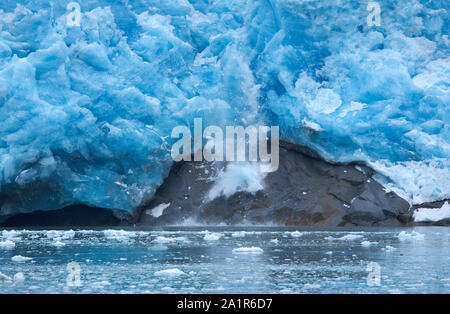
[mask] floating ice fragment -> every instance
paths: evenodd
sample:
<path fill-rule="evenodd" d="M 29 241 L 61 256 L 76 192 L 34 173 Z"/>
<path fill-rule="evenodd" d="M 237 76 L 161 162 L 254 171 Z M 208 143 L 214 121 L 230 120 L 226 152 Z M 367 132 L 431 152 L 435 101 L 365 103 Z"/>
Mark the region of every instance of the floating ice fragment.
<path fill-rule="evenodd" d="M 108 239 L 116 240 L 124 242 L 127 242 L 132 238 L 137 236 L 137 233 L 123 230 L 117 230 L 109 229 L 103 231 L 104 236 Z"/>
<path fill-rule="evenodd" d="M 220 239 L 222 236 L 223 238 L 223 234 L 219 233 L 209 233 L 205 235 L 204 238 L 205 241 L 216 241 Z"/>
<path fill-rule="evenodd" d="M 338 238 L 332 237 L 330 236 L 325 238 L 326 240 L 333 241 L 337 240 L 344 241 L 348 241 L 357 240 L 363 238 L 363 236 L 362 235 L 354 234 L 348 234 Z"/>
<path fill-rule="evenodd" d="M 321 288 L 321 285 L 319 284 L 310 284 L 308 283 L 304 285 L 303 288 L 306 289 L 317 289 Z"/>
<path fill-rule="evenodd" d="M 20 239 L 21 232 L 14 230 L 3 230 L 1 235 L 7 239 L 11 240 L 16 239 Z"/>
<path fill-rule="evenodd" d="M 46 232 L 47 239 L 48 238 L 52 239 L 54 238 L 61 237 L 62 232 L 60 231 L 54 230 L 50 230 Z"/>
<path fill-rule="evenodd" d="M 66 240 L 69 239 L 73 239 L 75 236 L 75 231 L 71 230 L 67 231 L 65 231 L 62 236 L 61 238 Z"/>
<path fill-rule="evenodd" d="M 370 247 L 370 246 L 378 244 L 378 242 L 364 241 L 362 241 L 361 244 L 363 247 Z"/>
<path fill-rule="evenodd" d="M 13 278 L 14 281 L 17 282 L 23 282 L 25 279 L 25 277 L 23 273 L 21 272 L 19 272 L 15 274 Z"/>
<path fill-rule="evenodd" d="M 412 233 L 405 232 L 407 231 L 403 231 L 398 234 L 399 241 L 419 240 L 424 240 L 424 235 L 415 231 L 410 232 Z"/>
<path fill-rule="evenodd" d="M 14 242 L 10 240 L 5 240 L 7 241 L 0 241 L 0 249 L 13 249 L 15 248 L 15 244 Z"/>
<path fill-rule="evenodd" d="M 296 238 L 302 236 L 304 233 L 303 232 L 295 231 L 294 232 L 290 232 L 290 234 L 291 236 Z"/>
<path fill-rule="evenodd" d="M 246 234 L 248 234 L 244 231 L 241 231 L 237 232 L 233 232 L 231 236 L 234 237 L 245 237 Z"/>
<path fill-rule="evenodd" d="M 157 270 L 154 274 L 155 276 L 168 277 L 174 277 L 178 276 L 185 275 L 185 273 L 179 269 L 177 268 L 172 268 L 174 269 L 169 269 L 158 271 Z"/>
<path fill-rule="evenodd" d="M 11 258 L 12 261 L 17 262 L 25 262 L 31 260 L 32 260 L 32 258 L 19 255 L 16 255 Z"/>
<path fill-rule="evenodd" d="M 58 247 L 62 247 L 66 245 L 64 242 L 60 241 L 56 241 L 52 243 L 53 246 Z"/>
<path fill-rule="evenodd" d="M 258 247 L 240 247 L 242 248 L 237 248 L 232 250 L 232 253 L 235 254 L 261 254 L 263 253 L 263 249 Z"/>
<path fill-rule="evenodd" d="M 12 279 L 12 278 L 0 272 L 0 281 L 11 281 Z"/>
<path fill-rule="evenodd" d="M 175 242 L 183 242 L 188 240 L 184 237 L 175 237 L 171 238 L 162 236 L 159 236 L 152 241 L 159 244 L 163 244 Z"/>

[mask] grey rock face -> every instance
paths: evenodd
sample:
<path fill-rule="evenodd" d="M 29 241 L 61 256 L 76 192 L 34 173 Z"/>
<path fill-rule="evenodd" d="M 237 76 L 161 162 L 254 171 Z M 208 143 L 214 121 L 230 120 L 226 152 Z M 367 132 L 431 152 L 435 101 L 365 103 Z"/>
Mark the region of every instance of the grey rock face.
<path fill-rule="evenodd" d="M 228 197 L 221 196 L 209 201 L 207 195 L 214 184 L 213 178 L 228 165 L 224 162 L 220 163 L 196 162 L 182 162 L 174 165 L 169 175 L 152 200 L 146 207 L 141 209 L 137 224 L 142 225 L 156 225 L 181 224 L 188 222 L 207 224 L 263 224 L 315 226 L 360 226 L 387 225 L 392 226 L 409 224 L 411 220 L 408 202 L 391 192 L 387 193 L 379 183 L 372 179 L 373 170 L 361 164 L 333 164 L 320 159 L 314 152 L 299 146 L 283 143 L 280 149 L 280 164 L 277 171 L 267 174 L 264 180 L 264 188 L 253 194 L 246 192 L 238 192 Z M 158 206 L 158 210 L 152 210 Z"/>
<path fill-rule="evenodd" d="M 84 227 L 93 226 L 117 226 L 121 223 L 120 219 L 116 217 L 110 209 L 107 209 L 89 206 L 81 204 L 73 205 L 57 210 L 37 211 L 29 213 L 19 213 L 6 218 L 4 221 L 0 221 L 0 227 L 61 227 L 65 226 L 69 227 L 80 226 Z"/>

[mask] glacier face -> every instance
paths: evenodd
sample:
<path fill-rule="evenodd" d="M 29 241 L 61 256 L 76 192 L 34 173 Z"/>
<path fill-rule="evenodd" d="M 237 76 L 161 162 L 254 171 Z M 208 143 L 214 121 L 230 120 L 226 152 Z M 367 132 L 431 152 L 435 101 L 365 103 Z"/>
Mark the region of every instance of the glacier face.
<path fill-rule="evenodd" d="M 376 169 L 385 185 L 415 203 L 450 197 L 450 128 L 450 101 L 449 4 L 447 0 L 425 1 L 412 0 L 380 1 L 381 26 L 369 26 L 366 19 L 370 12 L 365 1 L 253 0 L 218 1 L 200 0 L 80 0 L 81 18 L 79 26 L 68 26 L 67 0 L 1 0 L 0 9 L 0 216 L 40 209 L 56 209 L 74 203 L 131 211 L 151 197 L 166 175 L 172 163 L 170 152 L 172 128 L 177 125 L 192 125 L 194 117 L 202 117 L 205 125 L 243 125 L 254 124 L 279 125 L 282 139 L 311 147 L 328 160 L 342 161 L 363 160 Z"/>

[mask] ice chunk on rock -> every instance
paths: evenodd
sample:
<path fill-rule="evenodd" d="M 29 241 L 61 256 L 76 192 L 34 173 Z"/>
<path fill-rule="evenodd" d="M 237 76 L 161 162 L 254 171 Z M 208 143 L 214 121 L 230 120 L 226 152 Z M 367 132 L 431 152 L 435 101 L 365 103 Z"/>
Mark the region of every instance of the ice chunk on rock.
<path fill-rule="evenodd" d="M 441 208 L 417 208 L 414 213 L 413 215 L 415 223 L 416 222 L 437 222 L 446 219 L 450 219 L 450 204 L 448 201 L 443 204 Z"/>
<path fill-rule="evenodd" d="M 161 204 L 160 204 L 154 208 L 149 210 L 146 210 L 146 214 L 149 214 L 156 218 L 160 217 L 163 213 L 166 208 L 170 206 L 170 203 L 163 203 Z"/>

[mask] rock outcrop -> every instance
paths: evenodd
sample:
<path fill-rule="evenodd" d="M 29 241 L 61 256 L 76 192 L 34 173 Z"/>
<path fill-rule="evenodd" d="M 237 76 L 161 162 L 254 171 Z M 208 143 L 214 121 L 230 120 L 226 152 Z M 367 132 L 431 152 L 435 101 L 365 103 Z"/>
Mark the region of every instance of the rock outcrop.
<path fill-rule="evenodd" d="M 227 197 L 223 195 L 210 200 L 207 196 L 214 184 L 213 178 L 225 167 L 227 163 L 181 162 L 174 165 L 170 173 L 150 203 L 141 210 L 137 223 L 141 225 L 161 225 L 190 223 L 213 224 L 265 224 L 311 226 L 396 226 L 411 224 L 411 215 L 409 203 L 392 192 L 386 192 L 384 188 L 372 178 L 375 171 L 361 163 L 337 164 L 322 160 L 315 152 L 303 147 L 282 142 L 280 149 L 280 164 L 277 171 L 267 174 L 263 183 L 264 188 L 252 193 L 241 191 Z"/>
<path fill-rule="evenodd" d="M 4 221 L 0 221 L 0 227 L 14 227 L 18 226 L 25 227 L 67 227 L 82 226 L 86 227 L 99 226 L 117 226 L 126 222 L 116 217 L 120 215 L 114 215 L 113 210 L 89 206 L 81 204 L 76 205 L 72 205 L 58 210 L 36 211 L 29 213 L 19 213 L 6 218 Z"/>

